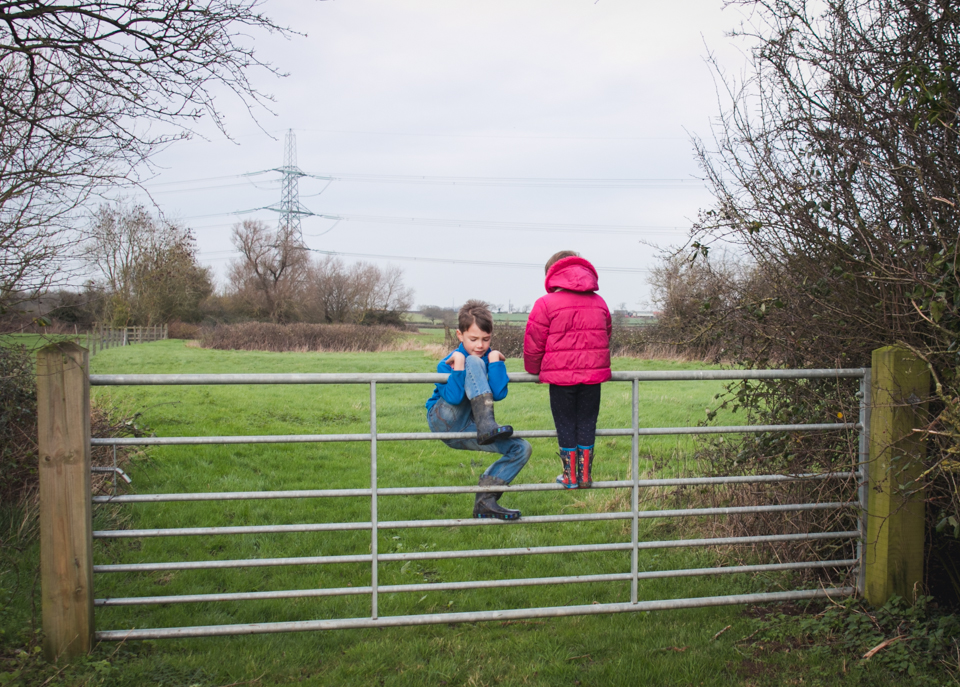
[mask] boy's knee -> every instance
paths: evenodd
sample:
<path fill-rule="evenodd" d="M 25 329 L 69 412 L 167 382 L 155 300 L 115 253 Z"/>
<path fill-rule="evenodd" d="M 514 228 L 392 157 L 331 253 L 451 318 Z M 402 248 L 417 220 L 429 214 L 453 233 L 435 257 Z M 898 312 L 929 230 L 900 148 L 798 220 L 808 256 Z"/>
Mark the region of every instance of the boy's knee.
<path fill-rule="evenodd" d="M 465 369 L 473 368 L 473 369 L 485 371 L 486 367 L 483 359 L 477 356 L 471 355 L 467 355 L 465 361 Z"/>
<path fill-rule="evenodd" d="M 529 442 L 523 439 L 518 439 L 518 453 L 524 464 L 529 460 L 532 455 L 532 447 Z"/>

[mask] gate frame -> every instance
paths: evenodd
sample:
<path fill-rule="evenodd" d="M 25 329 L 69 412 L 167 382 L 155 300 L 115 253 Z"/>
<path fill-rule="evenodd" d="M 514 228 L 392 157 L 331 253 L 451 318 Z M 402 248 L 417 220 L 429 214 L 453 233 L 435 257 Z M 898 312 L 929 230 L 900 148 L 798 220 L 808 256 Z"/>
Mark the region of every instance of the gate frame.
<path fill-rule="evenodd" d="M 417 490 L 378 488 L 376 472 L 377 441 L 387 440 L 461 438 L 461 433 L 422 433 L 390 434 L 377 432 L 376 383 L 434 383 L 447 381 L 444 374 L 125 375 L 89 375 L 88 351 L 73 343 L 55 343 L 40 350 L 38 360 L 38 418 L 41 467 L 52 462 L 58 469 L 41 469 L 41 577 L 46 658 L 52 659 L 89 652 L 94 640 L 225 635 L 361 627 L 374 627 L 595 614 L 803 599 L 863 593 L 876 573 L 867 532 L 867 500 L 871 501 L 870 521 L 886 522 L 893 514 L 878 512 L 872 486 L 890 479 L 888 472 L 867 469 L 874 457 L 875 436 L 884 436 L 888 448 L 905 438 L 887 427 L 887 414 L 870 414 L 881 383 L 893 388 L 874 356 L 874 368 L 835 370 L 720 370 L 669 372 L 614 372 L 611 381 L 632 382 L 632 428 L 628 430 L 598 430 L 598 435 L 631 436 L 631 481 L 606 485 L 631 488 L 631 544 L 600 545 L 600 550 L 631 549 L 631 601 L 626 603 L 379 618 L 378 609 L 378 562 L 388 559 L 376 550 L 380 524 L 376 506 L 379 494 Z M 371 487 L 362 494 L 371 496 L 371 618 L 349 619 L 127 631 L 94 632 L 91 502 L 103 500 L 124 501 L 125 497 L 90 497 L 90 445 L 153 445 L 231 443 L 284 443 L 301 441 L 366 441 L 371 443 Z M 640 435 L 728 433 L 813 430 L 852 429 L 860 430 L 858 486 L 860 529 L 855 532 L 822 533 L 858 539 L 859 569 L 857 587 L 652 601 L 638 601 L 638 556 L 639 488 L 652 480 L 639 480 L 639 439 Z M 365 383 L 370 385 L 370 433 L 366 435 L 91 439 L 89 425 L 89 385 L 213 384 L 272 384 Z M 860 410 L 858 422 L 797 425 L 656 428 L 643 430 L 639 427 L 639 382 L 659 380 L 727 380 L 860 377 Z M 746 538 L 693 540 L 660 543 L 679 546 L 811 538 L 809 534 Z M 918 498 L 914 493 L 903 495 L 894 506 L 915 527 L 916 508 L 904 508 Z M 480 487 L 446 487 L 432 493 L 473 493 Z M 894 546 L 885 560 L 886 570 L 902 571 L 890 562 L 904 551 Z M 518 437 L 555 437 L 553 430 L 517 432 Z M 492 490 L 543 490 L 556 485 L 520 485 Z M 534 382 L 537 378 L 529 374 L 510 374 L 511 382 Z M 850 562 L 830 561 L 788 564 L 797 567 Z M 682 574 L 707 574 L 710 569 L 699 570 L 673 571 Z M 663 511 L 651 515 L 678 517 L 679 512 Z M 700 509 L 720 512 L 737 512 L 741 509 Z M 922 380 L 910 389 L 922 392 Z M 903 416 L 898 414 L 899 432 L 903 430 Z M 909 359 L 900 349 L 898 361 Z M 758 571 L 766 566 L 741 566 Z M 469 518 L 458 524 L 478 524 Z M 478 521 L 496 526 L 500 521 Z M 782 476 L 786 480 L 805 476 Z"/>

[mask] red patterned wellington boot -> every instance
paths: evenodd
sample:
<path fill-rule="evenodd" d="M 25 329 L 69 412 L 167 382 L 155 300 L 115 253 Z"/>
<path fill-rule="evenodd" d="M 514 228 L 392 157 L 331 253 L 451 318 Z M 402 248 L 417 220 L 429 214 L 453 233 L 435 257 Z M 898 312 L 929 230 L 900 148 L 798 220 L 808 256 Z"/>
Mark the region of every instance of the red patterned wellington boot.
<path fill-rule="evenodd" d="M 567 489 L 574 489 L 578 488 L 577 472 L 577 455 L 575 449 L 560 449 L 559 454 L 562 465 L 563 473 L 556 478 L 557 482 Z"/>
<path fill-rule="evenodd" d="M 592 484 L 592 465 L 594 458 L 594 446 L 586 447 L 577 447 L 576 466 L 577 480 L 581 488 L 589 488 Z"/>

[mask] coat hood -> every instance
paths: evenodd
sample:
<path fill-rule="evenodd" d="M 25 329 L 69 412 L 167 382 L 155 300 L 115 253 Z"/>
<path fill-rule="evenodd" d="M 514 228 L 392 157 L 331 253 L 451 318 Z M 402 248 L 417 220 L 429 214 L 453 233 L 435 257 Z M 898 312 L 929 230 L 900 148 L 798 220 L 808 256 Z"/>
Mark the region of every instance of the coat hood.
<path fill-rule="evenodd" d="M 598 275 L 592 264 L 587 260 L 577 256 L 571 256 L 560 260 L 553 264 L 547 272 L 545 280 L 546 292 L 551 293 L 556 287 L 576 292 L 594 292 L 598 290 Z"/>

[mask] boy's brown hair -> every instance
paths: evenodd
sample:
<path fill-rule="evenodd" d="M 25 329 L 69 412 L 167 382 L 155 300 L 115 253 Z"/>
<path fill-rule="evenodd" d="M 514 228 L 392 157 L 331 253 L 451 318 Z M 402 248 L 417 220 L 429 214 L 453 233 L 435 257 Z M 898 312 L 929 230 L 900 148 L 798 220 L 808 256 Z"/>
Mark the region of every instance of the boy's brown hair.
<path fill-rule="evenodd" d="M 474 323 L 482 331 L 491 335 L 493 328 L 493 319 L 492 314 L 487 303 L 481 300 L 472 299 L 467 301 L 461 308 L 458 315 L 458 328 L 461 333 L 466 332 Z"/>
<path fill-rule="evenodd" d="M 545 266 L 545 274 L 549 271 L 550 267 L 561 259 L 569 257 L 580 257 L 578 252 L 565 250 L 556 253 L 549 258 Z"/>

